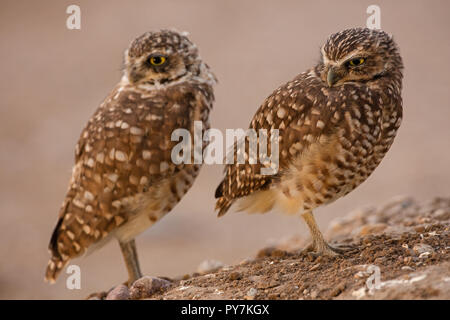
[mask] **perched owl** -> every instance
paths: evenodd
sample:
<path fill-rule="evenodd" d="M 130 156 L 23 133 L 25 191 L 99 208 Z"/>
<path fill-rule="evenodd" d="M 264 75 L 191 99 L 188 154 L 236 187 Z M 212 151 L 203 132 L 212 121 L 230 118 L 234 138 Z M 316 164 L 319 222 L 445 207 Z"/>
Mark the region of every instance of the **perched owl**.
<path fill-rule="evenodd" d="M 331 35 L 321 49 L 321 60 L 318 64 L 277 89 L 265 100 L 251 121 L 250 129 L 279 129 L 279 171 L 272 175 L 261 175 L 261 169 L 266 164 L 230 164 L 225 167 L 225 177 L 216 190 L 216 208 L 222 217 L 235 201 L 239 210 L 263 213 L 275 208 L 288 214 L 300 214 L 309 226 L 313 241 L 311 247 L 317 254 L 334 255 L 343 250 L 332 247 L 325 242 L 311 211 L 321 205 L 330 203 L 347 194 L 367 179 L 378 165 L 392 144 L 402 118 L 402 60 L 393 38 L 383 31 L 358 28 L 352 28 Z"/>
<path fill-rule="evenodd" d="M 176 129 L 185 129 L 192 133 L 194 128 L 194 121 L 201 121 L 204 130 L 209 129 L 209 114 L 214 101 L 213 86 L 217 79 L 199 56 L 197 47 L 187 38 L 186 34 L 173 31 L 163 30 L 159 32 L 147 32 L 134 40 L 125 53 L 125 65 L 123 77 L 93 115 L 82 132 L 75 150 L 75 164 L 67 193 L 48 247 L 51 255 L 44 278 L 52 283 L 70 259 L 84 254 L 87 250 L 115 237 L 119 242 L 129 275 L 128 284 L 130 285 L 141 276 L 134 238 L 161 218 L 175 206 L 191 186 L 199 171 L 201 165 L 189 163 L 174 164 L 171 158 L 171 149 L 178 141 L 171 141 L 172 132 Z"/>

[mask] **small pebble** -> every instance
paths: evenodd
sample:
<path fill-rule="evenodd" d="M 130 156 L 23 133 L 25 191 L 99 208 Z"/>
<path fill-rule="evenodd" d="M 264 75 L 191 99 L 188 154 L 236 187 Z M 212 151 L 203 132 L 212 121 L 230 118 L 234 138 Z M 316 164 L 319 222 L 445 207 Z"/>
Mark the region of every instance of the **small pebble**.
<path fill-rule="evenodd" d="M 247 293 L 245 297 L 245 299 L 249 300 L 253 300 L 256 296 L 258 292 L 258 290 L 254 288 L 250 288 Z"/>
<path fill-rule="evenodd" d="M 425 231 L 425 227 L 422 225 L 420 226 L 415 227 L 415 231 L 419 233 L 423 233 Z"/>
<path fill-rule="evenodd" d="M 130 289 L 130 299 L 143 299 L 149 297 L 153 294 L 157 292 L 167 290 L 171 286 L 171 282 L 167 281 L 167 280 L 155 277 L 145 276 L 134 282 Z"/>
<path fill-rule="evenodd" d="M 309 271 L 313 271 L 318 269 L 320 267 L 320 263 L 318 263 L 314 265 L 309 269 Z"/>
<path fill-rule="evenodd" d="M 117 286 L 109 292 L 106 298 L 106 300 L 128 300 L 130 297 L 130 293 L 128 287 L 125 285 L 122 284 Z"/>
<path fill-rule="evenodd" d="M 191 276 L 189 274 L 185 274 L 184 276 L 183 274 L 182 280 L 186 280 L 190 279 Z"/>
<path fill-rule="evenodd" d="M 342 292 L 345 290 L 346 286 L 345 282 L 342 282 L 339 284 L 334 288 L 332 290 L 330 294 L 332 297 L 336 297 L 337 296 Z"/>
<path fill-rule="evenodd" d="M 415 269 L 409 266 L 402 266 L 401 269 L 403 270 L 414 271 Z"/>
<path fill-rule="evenodd" d="M 424 259 L 428 258 L 431 254 L 430 252 L 424 252 L 420 254 L 419 257 L 420 259 Z"/>
<path fill-rule="evenodd" d="M 233 281 L 236 280 L 240 280 L 242 276 L 239 272 L 233 272 L 229 275 L 229 279 Z"/>
<path fill-rule="evenodd" d="M 434 250 L 431 246 L 426 244 L 421 243 L 413 246 L 413 250 L 415 254 L 420 255 L 424 253 L 432 254 L 430 253 L 434 252 Z"/>
<path fill-rule="evenodd" d="M 211 260 L 206 260 L 204 261 L 198 266 L 197 271 L 200 274 L 204 274 L 214 272 L 218 270 L 223 267 L 224 267 L 224 264 L 222 262 L 215 260 L 213 260 L 209 259 Z"/>
<path fill-rule="evenodd" d="M 311 293 L 311 297 L 312 299 L 316 299 L 318 295 L 318 291 L 317 290 L 313 290 Z"/>
<path fill-rule="evenodd" d="M 375 224 L 369 224 L 364 226 L 360 229 L 359 234 L 360 236 L 364 236 L 372 234 L 378 234 L 383 232 L 387 227 L 387 225 L 383 223 L 377 223 Z"/>

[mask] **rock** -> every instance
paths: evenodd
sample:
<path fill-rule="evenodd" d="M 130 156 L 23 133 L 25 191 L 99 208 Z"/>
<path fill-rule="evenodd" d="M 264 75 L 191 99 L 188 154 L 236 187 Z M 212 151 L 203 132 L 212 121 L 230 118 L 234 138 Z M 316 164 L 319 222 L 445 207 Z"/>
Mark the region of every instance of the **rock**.
<path fill-rule="evenodd" d="M 246 258 L 244 259 L 238 264 L 242 265 L 247 264 L 255 260 L 252 258 Z"/>
<path fill-rule="evenodd" d="M 251 276 L 248 278 L 250 281 L 255 282 L 255 283 L 260 281 L 263 277 L 258 275 L 254 275 L 256 276 Z"/>
<path fill-rule="evenodd" d="M 197 271 L 198 273 L 203 274 L 214 272 L 218 270 L 223 267 L 224 267 L 224 264 L 222 262 L 215 260 L 205 260 L 198 266 Z"/>
<path fill-rule="evenodd" d="M 266 247 L 268 248 L 264 248 L 259 251 L 258 252 L 256 256 L 257 258 L 272 257 L 277 257 L 282 258 L 286 256 L 286 251 L 273 247 Z"/>
<path fill-rule="evenodd" d="M 314 290 L 312 291 L 311 292 L 311 299 L 315 299 L 317 298 L 319 293 L 318 290 Z"/>
<path fill-rule="evenodd" d="M 362 271 L 358 271 L 354 276 L 354 278 L 360 279 L 361 278 L 366 278 L 367 276 L 367 274 L 366 273 Z"/>
<path fill-rule="evenodd" d="M 337 296 L 346 289 L 346 285 L 345 281 L 342 281 L 341 283 L 336 286 L 336 287 L 331 290 L 330 294 L 332 297 L 336 297 Z"/>
<path fill-rule="evenodd" d="M 102 292 L 98 292 L 90 294 L 86 299 L 89 300 L 104 300 L 106 298 L 107 294 L 107 292 L 103 291 Z"/>
<path fill-rule="evenodd" d="M 297 250 L 299 250 L 307 245 L 309 242 L 307 235 L 301 235 L 295 234 L 297 235 L 289 236 L 285 236 L 284 238 L 280 239 L 280 241 L 273 245 L 277 248 L 283 251 L 290 252 Z"/>
<path fill-rule="evenodd" d="M 334 238 L 342 236 L 351 234 L 352 231 L 359 227 L 363 226 L 366 222 L 367 216 L 372 215 L 375 210 L 373 207 L 365 207 L 363 208 L 359 208 L 350 212 L 347 216 L 333 219 L 330 223 L 330 227 L 328 229 L 326 233 L 327 237 Z"/>
<path fill-rule="evenodd" d="M 423 233 L 425 231 L 425 227 L 423 225 L 419 225 L 421 226 L 418 226 L 414 228 L 416 232 L 421 233 Z"/>
<path fill-rule="evenodd" d="M 429 252 L 424 252 L 420 254 L 419 257 L 419 258 L 424 259 L 428 258 L 429 257 L 431 253 Z"/>
<path fill-rule="evenodd" d="M 171 286 L 171 282 L 167 281 L 167 280 L 155 277 L 145 276 L 135 281 L 130 289 L 130 299 L 141 299 L 149 297 L 153 294 L 157 292 L 165 291 Z"/>
<path fill-rule="evenodd" d="M 351 293 L 352 296 L 358 300 L 359 300 L 365 297 L 366 295 L 366 288 L 364 287 L 359 288 L 361 289 L 355 290 Z"/>
<path fill-rule="evenodd" d="M 376 223 L 374 224 L 368 224 L 364 226 L 360 229 L 359 234 L 360 236 L 364 236 L 372 234 L 377 234 L 381 233 L 387 228 L 387 224 L 383 223 Z"/>
<path fill-rule="evenodd" d="M 413 250 L 415 254 L 419 255 L 419 256 L 426 253 L 430 254 L 434 252 L 434 250 L 431 246 L 426 244 L 421 243 L 413 246 Z"/>
<path fill-rule="evenodd" d="M 247 293 L 245 297 L 246 300 L 253 300 L 256 296 L 258 292 L 258 290 L 254 288 L 250 288 Z"/>
<path fill-rule="evenodd" d="M 319 269 L 320 267 L 320 263 L 318 263 L 314 265 L 309 269 L 309 271 L 313 271 Z"/>
<path fill-rule="evenodd" d="M 110 291 L 106 297 L 106 300 L 128 300 L 130 297 L 130 293 L 128 287 L 125 285 L 122 284 L 117 286 Z"/>
<path fill-rule="evenodd" d="M 280 284 L 278 280 L 273 279 L 269 281 L 267 280 L 262 280 L 255 284 L 258 289 L 263 289 L 272 288 L 278 286 Z"/>
<path fill-rule="evenodd" d="M 401 269 L 403 270 L 414 271 L 415 269 L 409 266 L 402 266 Z"/>
<path fill-rule="evenodd" d="M 233 281 L 236 280 L 240 280 L 242 276 L 239 272 L 232 272 L 229 277 L 229 279 Z"/>
<path fill-rule="evenodd" d="M 440 209 L 436 209 L 433 214 L 436 219 L 442 221 L 450 219 L 450 210 Z"/>
<path fill-rule="evenodd" d="M 392 216 L 400 213 L 406 209 L 414 205 L 415 202 L 413 198 L 409 196 L 400 195 L 395 197 L 390 200 L 383 206 L 379 209 L 379 213 L 383 214 L 385 216 Z"/>

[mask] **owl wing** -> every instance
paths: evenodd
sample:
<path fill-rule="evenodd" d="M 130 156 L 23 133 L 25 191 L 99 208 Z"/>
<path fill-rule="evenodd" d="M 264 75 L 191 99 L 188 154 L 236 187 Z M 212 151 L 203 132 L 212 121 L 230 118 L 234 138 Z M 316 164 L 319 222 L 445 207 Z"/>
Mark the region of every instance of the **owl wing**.
<path fill-rule="evenodd" d="M 172 148 L 179 142 L 170 140 L 174 129 L 185 129 L 192 133 L 194 120 L 207 122 L 213 99 L 212 89 L 205 85 L 184 84 L 168 90 L 164 94 L 158 93 L 140 92 L 128 87 L 118 87 L 109 95 L 91 118 L 81 134 L 75 153 L 75 165 L 66 197 L 59 214 L 59 219 L 52 235 L 49 247 L 52 255 L 46 277 L 50 280 L 54 279 L 70 258 L 80 255 L 92 244 L 107 236 L 111 231 L 124 224 L 137 210 L 143 195 L 149 190 L 159 190 L 158 185 L 183 170 L 195 176 L 199 169 L 199 165 L 187 164 L 175 164 L 171 158 Z M 170 191 L 175 198 L 184 190 L 179 190 L 179 185 L 170 185 Z"/>
<path fill-rule="evenodd" d="M 225 177 L 216 190 L 215 197 L 217 198 L 216 207 L 219 211 L 218 216 L 224 215 L 236 199 L 267 188 L 283 174 L 293 160 L 324 134 L 331 134 L 335 129 L 335 125 L 339 119 L 339 114 L 335 112 L 335 105 L 327 89 L 317 77 L 310 76 L 310 72 L 301 74 L 291 81 L 275 90 L 262 104 L 251 121 L 250 128 L 257 130 L 262 129 L 268 129 L 268 141 L 270 141 L 271 129 L 279 129 L 279 166 L 278 173 L 271 175 L 261 175 L 261 169 L 268 166 L 260 163 L 254 164 L 230 164 L 225 167 Z M 270 154 L 270 144 L 268 148 Z"/>

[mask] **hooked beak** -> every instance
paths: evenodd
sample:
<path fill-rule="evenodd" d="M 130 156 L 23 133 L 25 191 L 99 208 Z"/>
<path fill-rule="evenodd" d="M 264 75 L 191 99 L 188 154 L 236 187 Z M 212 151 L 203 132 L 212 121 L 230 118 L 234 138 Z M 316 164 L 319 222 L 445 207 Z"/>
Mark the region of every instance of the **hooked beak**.
<path fill-rule="evenodd" d="M 339 80 L 339 76 L 334 68 L 335 67 L 331 67 L 328 71 L 327 78 L 327 82 L 329 87 L 331 87 Z"/>

